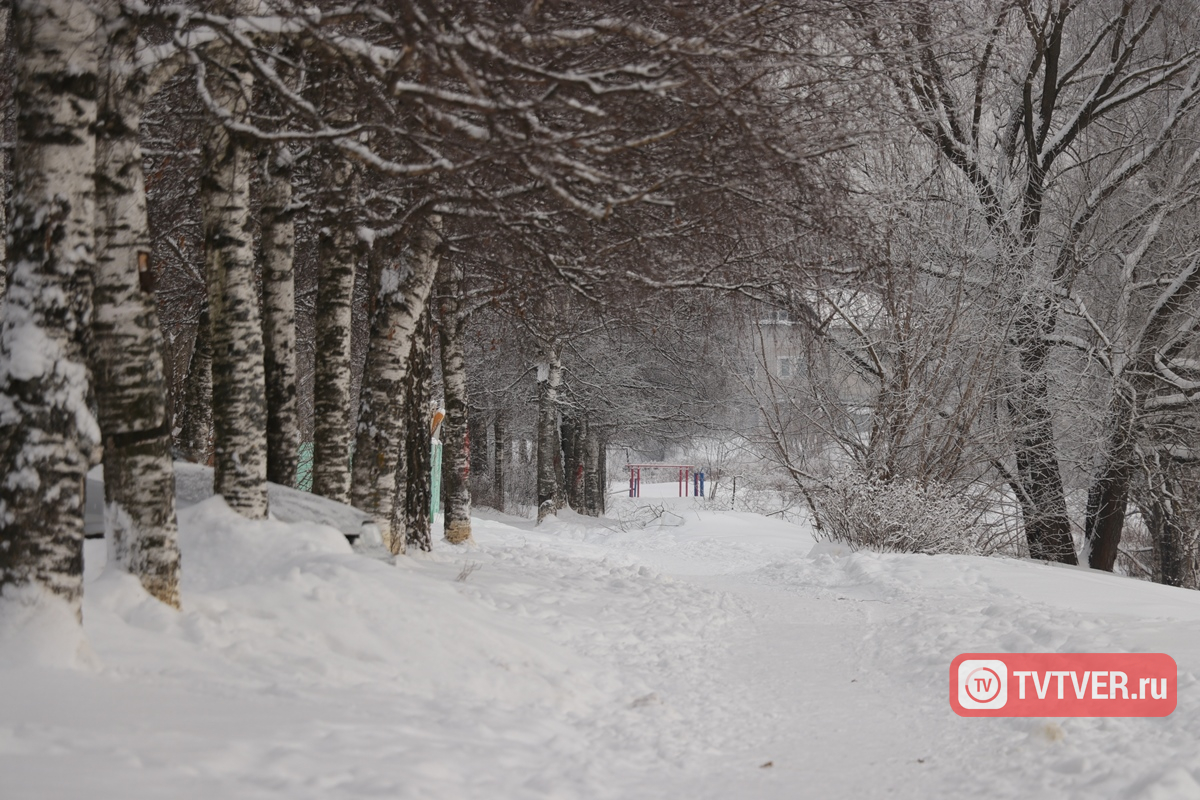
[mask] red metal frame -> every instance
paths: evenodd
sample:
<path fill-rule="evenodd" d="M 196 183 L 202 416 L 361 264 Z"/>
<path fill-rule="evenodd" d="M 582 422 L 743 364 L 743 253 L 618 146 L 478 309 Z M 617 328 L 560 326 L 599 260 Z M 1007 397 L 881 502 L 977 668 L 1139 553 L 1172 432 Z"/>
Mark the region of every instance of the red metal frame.
<path fill-rule="evenodd" d="M 683 464 L 650 463 L 636 464 L 626 464 L 626 467 L 630 473 L 630 497 L 640 497 L 641 475 L 641 468 L 678 469 L 678 475 L 679 497 L 692 496 L 691 475 L 696 469 L 695 465 Z"/>

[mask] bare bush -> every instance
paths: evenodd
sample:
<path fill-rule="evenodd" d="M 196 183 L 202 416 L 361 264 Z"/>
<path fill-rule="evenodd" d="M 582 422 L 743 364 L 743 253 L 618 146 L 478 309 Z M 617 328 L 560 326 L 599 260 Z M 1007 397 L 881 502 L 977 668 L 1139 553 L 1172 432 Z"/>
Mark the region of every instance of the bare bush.
<path fill-rule="evenodd" d="M 990 551 L 988 526 L 979 520 L 968 499 L 943 484 L 934 482 L 923 484 L 908 480 L 887 481 L 857 472 L 843 472 L 815 497 L 824 536 L 857 549 L 928 554 L 985 554 Z"/>

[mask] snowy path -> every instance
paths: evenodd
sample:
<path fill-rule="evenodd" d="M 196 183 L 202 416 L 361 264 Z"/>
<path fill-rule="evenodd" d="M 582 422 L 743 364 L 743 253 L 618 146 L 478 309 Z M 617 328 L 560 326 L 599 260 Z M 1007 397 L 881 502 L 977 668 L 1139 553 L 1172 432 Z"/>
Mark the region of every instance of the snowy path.
<path fill-rule="evenodd" d="M 813 553 L 806 530 L 753 515 L 695 511 L 692 501 L 655 501 L 666 513 L 643 528 L 570 516 L 541 527 L 495 515 L 476 520 L 477 545 L 403 559 L 396 566 L 351 550 L 323 526 L 241 522 L 212 500 L 184 512 L 185 611 L 175 615 L 149 602 L 127 578 L 102 571 L 103 543 L 89 543 L 86 629 L 94 655 L 74 670 L 22 663 L 0 650 L 0 798 L 471 798 L 1200 797 L 1200 594 L 1021 561 Z M 1068 720 L 959 719 L 946 702 L 948 664 L 959 651 L 1150 650 L 1171 653 L 1180 664 L 1179 708 L 1167 719 Z M 43 660 L 63 659 L 49 640 Z"/>

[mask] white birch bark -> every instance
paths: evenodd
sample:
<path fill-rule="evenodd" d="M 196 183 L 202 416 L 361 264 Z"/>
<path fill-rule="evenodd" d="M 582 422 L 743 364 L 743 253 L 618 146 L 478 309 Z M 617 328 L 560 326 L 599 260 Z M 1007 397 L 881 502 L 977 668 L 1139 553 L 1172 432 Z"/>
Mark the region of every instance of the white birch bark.
<path fill-rule="evenodd" d="M 114 0 L 105 0 L 101 6 L 106 45 L 101 55 L 98 92 L 96 160 L 96 259 L 91 359 L 102 440 L 106 503 L 106 529 L 110 538 L 110 561 L 136 576 L 149 593 L 168 605 L 179 607 L 179 555 L 170 428 L 161 354 L 162 344 L 149 259 L 151 250 L 139 134 L 145 82 L 134 66 L 137 27 Z"/>
<path fill-rule="evenodd" d="M 440 438 L 443 444 L 442 463 L 442 493 L 444 500 L 444 536 L 451 544 L 461 544 L 471 539 L 471 498 L 468 482 L 470 463 L 467 438 L 469 426 L 469 400 L 463 340 L 465 320 L 461 302 L 463 271 L 454 259 L 446 259 L 441 265 L 438 282 L 440 354 L 441 358 L 445 411 Z M 486 437 L 481 446 L 486 450 Z"/>
<path fill-rule="evenodd" d="M 350 199 L 328 209 L 319 235 L 317 304 L 316 309 L 316 341 L 317 355 L 314 380 L 314 445 L 313 492 L 339 502 L 350 503 L 351 471 L 351 448 L 352 306 L 356 263 L 359 251 L 358 235 L 345 217 L 350 213 Z M 338 187 L 346 192 L 345 198 L 353 196 L 354 169 L 348 159 L 334 155 L 321 180 L 326 186 Z"/>
<path fill-rule="evenodd" d="M 555 342 L 545 345 L 543 362 L 538 365 L 537 488 L 538 511 L 536 520 L 539 524 L 548 516 L 556 514 L 562 504 L 562 464 L 558 414 L 558 395 L 562 379 L 560 346 Z"/>
<path fill-rule="evenodd" d="M 404 399 L 409 356 L 418 322 L 426 310 L 438 268 L 441 221 L 436 215 L 418 220 L 404 258 L 395 259 L 380 251 L 383 243 L 377 243 L 372 256 L 371 269 L 380 271 L 372 280 L 375 295 L 369 346 L 362 385 L 353 468 L 353 505 L 374 515 L 386 545 L 393 554 L 404 553 L 406 542 L 402 516 L 393 514 L 397 493 L 398 466 L 405 455 Z"/>
<path fill-rule="evenodd" d="M 8 288 L 0 337 L 0 461 L 5 467 L 0 483 L 0 592 L 5 600 L 36 603 L 48 592 L 60 597 L 81 620 L 83 515 L 83 490 L 89 454 L 100 436 L 87 404 L 86 336 L 91 319 L 93 253 L 96 86 L 96 16 L 90 4 L 76 0 L 19 0 L 12 15 L 17 45 L 15 96 L 17 110 Z"/>
<path fill-rule="evenodd" d="M 254 158 L 246 143 L 231 135 L 221 122 L 214 120 L 203 138 L 202 148 L 205 172 L 201 185 L 201 203 L 205 242 L 213 356 L 212 367 L 214 459 L 214 489 L 235 510 L 250 518 L 266 518 L 268 508 L 266 485 L 266 411 L 262 329 L 255 272 L 250 205 L 250 184 Z M 207 86 L 213 102 L 235 123 L 248 122 L 252 82 L 249 66 L 241 61 L 237 50 L 215 42 Z"/>
<path fill-rule="evenodd" d="M 267 479 L 278 484 L 291 486 L 295 484 L 299 442 L 295 352 L 296 348 L 294 263 L 294 230 L 291 171 L 293 159 L 289 148 L 281 146 L 277 148 L 266 148 L 262 160 L 262 201 L 260 213 L 260 252 L 263 284 L 264 362 L 267 408 Z"/>

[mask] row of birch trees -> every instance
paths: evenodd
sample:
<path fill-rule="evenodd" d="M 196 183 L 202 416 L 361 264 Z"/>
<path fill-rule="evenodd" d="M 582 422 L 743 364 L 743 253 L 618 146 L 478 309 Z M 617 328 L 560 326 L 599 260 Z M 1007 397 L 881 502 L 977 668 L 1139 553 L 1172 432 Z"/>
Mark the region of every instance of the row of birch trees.
<path fill-rule="evenodd" d="M 811 47 L 816 7 L 710 3 L 533 3 L 384 0 L 351 3 L 236 0 L 176 4 L 88 0 L 16 0 L 4 18 L 12 69 L 11 195 L 0 344 L 0 589 L 6 602 L 37 603 L 56 597 L 81 614 L 84 473 L 102 462 L 112 563 L 136 575 L 152 596 L 178 607 L 180 563 L 171 459 L 178 455 L 213 464 L 215 489 L 234 510 L 252 519 L 268 515 L 267 480 L 294 486 L 302 442 L 313 443 L 312 491 L 371 513 L 392 553 L 429 546 L 428 446 L 435 374 L 444 396 L 446 537 L 454 543 L 470 538 L 468 339 L 474 319 L 518 329 L 537 376 L 538 518 L 569 503 L 588 514 L 602 510 L 606 420 L 566 403 L 561 375 L 564 347 L 580 354 L 589 325 L 602 330 L 652 291 L 731 291 L 766 280 L 745 271 L 749 240 L 736 221 L 753 216 L 787 220 L 794 241 L 820 228 L 840 185 L 832 158 L 848 141 L 824 86 L 834 86 Z M 604 397 L 604 353 L 593 352 L 592 397 Z M 493 447 L 499 481 L 506 447 Z"/>
<path fill-rule="evenodd" d="M 172 458 L 212 463 L 215 491 L 249 519 L 268 515 L 267 481 L 295 486 L 303 446 L 312 444 L 312 491 L 370 513 L 392 553 L 430 547 L 428 438 L 433 407 L 444 404 L 446 538 L 469 539 L 471 499 L 504 506 L 517 484 L 540 520 L 564 507 L 602 514 L 607 445 L 724 431 L 776 465 L 817 519 L 849 465 L 865 483 L 928 486 L 968 500 L 982 524 L 1012 531 L 1014 551 L 1040 559 L 1126 570 L 1179 586 L 1197 579 L 1200 362 L 1196 204 L 1200 42 L 1190 25 L 1194 1 L 875 0 L 560 3 L 432 0 L 139 2 L 115 0 L 18 0 L 4 6 L 9 192 L 0 352 L 0 591 L 22 603 L 53 596 L 81 609 L 84 473 L 102 462 L 113 560 L 166 604 L 180 604 Z M 725 343 L 767 312 L 787 312 L 788 375 L 762 346 L 748 361 Z"/>

